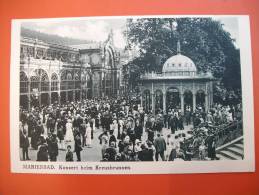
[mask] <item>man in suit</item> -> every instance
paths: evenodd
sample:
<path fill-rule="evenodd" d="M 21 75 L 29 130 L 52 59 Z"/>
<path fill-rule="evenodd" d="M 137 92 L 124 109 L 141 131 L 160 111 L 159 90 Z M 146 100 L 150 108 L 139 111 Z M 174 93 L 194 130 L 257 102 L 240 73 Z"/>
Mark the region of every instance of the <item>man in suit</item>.
<path fill-rule="evenodd" d="M 23 155 L 23 160 L 30 160 L 29 156 L 28 155 L 29 141 L 26 130 L 23 130 L 22 134 L 21 132 L 21 144 L 20 142 L 21 146 Z"/>
<path fill-rule="evenodd" d="M 161 136 L 159 132 L 158 131 L 157 136 L 154 141 L 154 145 L 156 150 L 155 157 L 157 162 L 158 160 L 159 154 L 161 158 L 164 162 L 165 160 L 164 153 L 166 150 L 166 144 L 165 139 Z"/>

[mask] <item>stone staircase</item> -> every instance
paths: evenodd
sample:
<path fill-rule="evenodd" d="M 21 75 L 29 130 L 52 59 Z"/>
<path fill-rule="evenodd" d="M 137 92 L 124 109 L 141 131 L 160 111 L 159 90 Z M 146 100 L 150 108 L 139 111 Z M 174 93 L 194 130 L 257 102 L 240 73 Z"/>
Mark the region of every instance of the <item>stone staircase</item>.
<path fill-rule="evenodd" d="M 232 141 L 231 142 L 221 146 L 216 149 L 216 153 L 218 158 L 221 160 L 242 160 L 244 157 L 244 151 L 243 136 L 240 137 Z"/>

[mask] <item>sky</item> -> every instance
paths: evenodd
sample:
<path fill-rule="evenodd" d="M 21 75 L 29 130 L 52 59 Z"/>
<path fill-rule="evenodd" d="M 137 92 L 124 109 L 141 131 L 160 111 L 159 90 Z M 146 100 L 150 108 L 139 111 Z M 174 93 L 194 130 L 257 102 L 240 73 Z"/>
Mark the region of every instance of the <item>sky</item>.
<path fill-rule="evenodd" d="M 112 29 L 114 36 L 114 45 L 119 48 L 124 48 L 126 44 L 125 37 L 124 39 L 123 32 L 126 27 L 126 18 L 107 18 L 106 19 L 102 18 L 90 18 L 62 20 L 48 20 L 50 21 L 42 20 L 37 20 L 37 22 L 23 22 L 22 26 L 29 29 L 38 31 L 49 34 L 53 34 L 58 35 L 63 37 L 67 37 L 86 40 L 92 40 L 97 42 L 101 42 L 106 40 L 110 31 Z M 232 38 L 236 40 L 235 45 L 239 48 L 238 26 L 238 22 L 236 18 L 232 17 L 221 17 L 216 19 L 223 23 L 223 28 L 230 33 Z"/>

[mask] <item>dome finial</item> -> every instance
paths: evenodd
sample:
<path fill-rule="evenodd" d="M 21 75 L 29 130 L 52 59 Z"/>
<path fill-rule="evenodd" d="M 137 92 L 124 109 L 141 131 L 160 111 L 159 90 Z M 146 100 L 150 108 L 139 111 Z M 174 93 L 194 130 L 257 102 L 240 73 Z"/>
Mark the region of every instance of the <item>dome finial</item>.
<path fill-rule="evenodd" d="M 177 54 L 180 54 L 181 53 L 181 49 L 180 42 L 178 39 L 177 44 Z"/>

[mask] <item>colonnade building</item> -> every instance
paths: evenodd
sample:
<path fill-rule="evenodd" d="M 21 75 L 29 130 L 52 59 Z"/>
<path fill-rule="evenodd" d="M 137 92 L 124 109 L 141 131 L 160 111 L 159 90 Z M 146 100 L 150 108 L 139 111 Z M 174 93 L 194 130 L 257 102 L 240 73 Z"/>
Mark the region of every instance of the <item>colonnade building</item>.
<path fill-rule="evenodd" d="M 112 33 L 110 33 L 107 40 L 101 43 L 93 43 L 78 45 L 68 46 L 49 43 L 39 40 L 26 37 L 21 37 L 20 48 L 20 106 L 29 110 L 32 106 L 48 105 L 56 102 L 62 105 L 68 101 L 81 101 L 86 98 L 116 97 L 120 94 L 119 85 L 121 71 L 119 67 L 120 55 L 114 48 L 113 43 Z"/>

